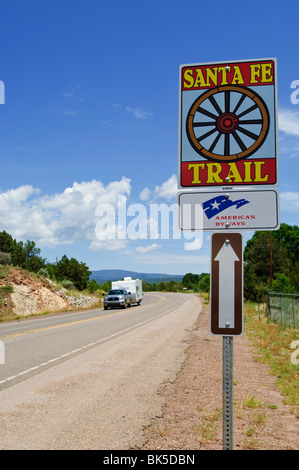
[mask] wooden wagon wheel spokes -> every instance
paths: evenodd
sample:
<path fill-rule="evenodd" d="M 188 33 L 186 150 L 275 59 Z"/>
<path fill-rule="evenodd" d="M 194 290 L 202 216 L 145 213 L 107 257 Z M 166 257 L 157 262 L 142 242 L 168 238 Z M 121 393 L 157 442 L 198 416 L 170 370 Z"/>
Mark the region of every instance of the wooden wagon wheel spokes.
<path fill-rule="evenodd" d="M 231 86 L 221 86 L 204 92 L 192 105 L 187 115 L 186 126 L 187 135 L 190 143 L 196 152 L 209 160 L 222 161 L 233 161 L 247 158 L 255 152 L 264 142 L 268 134 L 270 121 L 269 113 L 264 101 L 259 95 L 247 87 Z M 254 116 L 249 115 L 255 111 Z M 236 100 L 237 96 L 237 102 L 233 104 Z"/>

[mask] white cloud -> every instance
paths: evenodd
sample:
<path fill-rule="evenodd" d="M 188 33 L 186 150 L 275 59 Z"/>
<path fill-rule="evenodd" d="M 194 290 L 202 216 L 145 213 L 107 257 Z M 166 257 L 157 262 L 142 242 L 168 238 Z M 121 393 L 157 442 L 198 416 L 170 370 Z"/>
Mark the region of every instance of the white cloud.
<path fill-rule="evenodd" d="M 156 250 L 162 248 L 161 245 L 159 245 L 155 243 L 152 243 L 154 244 L 144 247 L 140 247 L 142 246 L 137 247 L 136 250 L 138 252 L 145 253 Z"/>
<path fill-rule="evenodd" d="M 70 85 L 70 89 L 64 93 L 63 94 L 64 97 L 67 98 L 76 98 L 76 101 L 84 101 L 84 99 L 82 97 L 83 94 L 81 86 L 79 83 L 75 82 L 71 82 Z M 86 94 L 85 92 L 84 94 Z"/>
<path fill-rule="evenodd" d="M 286 160 L 292 159 L 298 156 L 299 154 L 299 147 L 298 142 L 292 142 L 292 140 L 299 140 L 295 138 L 292 139 L 289 135 L 288 135 L 286 139 L 280 139 L 279 148 L 279 153 L 284 156 L 284 159 L 288 159 Z"/>
<path fill-rule="evenodd" d="M 196 236 L 195 236 L 193 241 L 189 242 L 185 242 L 184 246 L 185 250 L 193 251 L 194 250 L 198 250 L 202 248 L 203 242 L 203 234 L 201 233 L 196 233 Z"/>
<path fill-rule="evenodd" d="M 290 135 L 297 136 L 299 136 L 299 112 L 295 112 L 286 110 L 280 110 L 278 113 L 278 129 Z"/>
<path fill-rule="evenodd" d="M 131 189 L 130 180 L 124 177 L 119 181 L 114 181 L 105 186 L 99 181 L 95 180 L 80 183 L 74 182 L 72 186 L 67 188 L 61 193 L 50 195 L 40 195 L 40 190 L 27 185 L 0 193 L 0 230 L 5 230 L 15 238 L 21 240 L 32 239 L 41 247 L 45 246 L 49 247 L 64 244 L 71 244 L 77 241 L 90 241 L 90 249 L 99 249 L 105 242 L 97 240 L 95 233 L 96 219 L 96 208 L 101 204 L 109 204 L 116 208 L 120 196 L 129 196 Z"/>
<path fill-rule="evenodd" d="M 290 211 L 299 210 L 299 193 L 297 192 L 284 192 L 280 194 L 280 209 L 282 210 L 286 210 Z"/>
<path fill-rule="evenodd" d="M 177 185 L 177 177 L 174 173 L 169 179 L 163 182 L 160 186 L 157 184 L 152 192 L 147 186 L 142 190 L 139 196 L 142 201 L 148 201 L 152 195 L 153 199 L 154 200 L 158 198 L 169 200 L 176 198 L 178 190 Z"/>
<path fill-rule="evenodd" d="M 141 200 L 144 201 L 148 200 L 150 198 L 151 192 L 149 188 L 145 187 L 141 192 L 139 197 L 140 197 Z"/>
<path fill-rule="evenodd" d="M 164 182 L 161 186 L 156 186 L 155 189 L 155 193 L 157 197 L 166 198 L 164 199 L 170 200 L 176 197 L 177 195 L 178 190 L 177 185 L 177 179 L 176 175 L 172 175 L 169 179 Z"/>
<path fill-rule="evenodd" d="M 64 110 L 66 111 L 61 111 L 60 114 L 66 116 L 74 116 L 78 114 L 78 111 L 74 110 Z"/>
<path fill-rule="evenodd" d="M 34 188 L 30 185 L 24 185 L 20 187 L 15 189 L 8 190 L 7 192 L 0 194 L 1 207 L 8 208 L 9 210 L 9 205 L 11 204 L 15 205 L 19 205 L 35 194 L 39 194 L 40 191 L 38 189 Z"/>
<path fill-rule="evenodd" d="M 133 108 L 129 106 L 127 106 L 126 109 L 127 112 L 131 114 L 138 119 L 147 119 L 153 116 L 153 113 L 143 110 L 145 109 L 139 108 Z"/>
<path fill-rule="evenodd" d="M 89 244 L 89 249 L 93 251 L 99 251 L 103 250 L 108 251 L 116 251 L 121 250 L 125 248 L 127 244 L 126 240 L 115 239 L 113 240 L 98 240 L 92 241 L 90 245 Z"/>

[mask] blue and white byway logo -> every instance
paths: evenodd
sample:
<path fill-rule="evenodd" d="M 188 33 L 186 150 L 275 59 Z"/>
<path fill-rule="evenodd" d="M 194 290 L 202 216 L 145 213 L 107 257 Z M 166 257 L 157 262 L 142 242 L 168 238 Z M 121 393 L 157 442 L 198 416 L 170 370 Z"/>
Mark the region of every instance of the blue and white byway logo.
<path fill-rule="evenodd" d="M 220 195 L 220 196 L 212 198 L 202 203 L 203 210 L 208 219 L 210 219 L 227 209 L 233 206 L 236 206 L 236 210 L 237 209 L 246 204 L 249 204 L 249 201 L 245 199 L 240 199 L 233 201 L 229 198 L 224 195 Z"/>
<path fill-rule="evenodd" d="M 222 192 L 218 192 L 193 191 L 189 192 L 183 191 L 178 193 L 179 215 L 179 228 L 184 231 L 195 231 L 206 230 L 211 231 L 228 229 L 245 230 L 274 230 L 279 228 L 279 207 L 278 192 L 275 188 L 271 190 L 265 189 L 263 190 L 246 191 L 244 190 L 238 191 L 234 190 Z"/>

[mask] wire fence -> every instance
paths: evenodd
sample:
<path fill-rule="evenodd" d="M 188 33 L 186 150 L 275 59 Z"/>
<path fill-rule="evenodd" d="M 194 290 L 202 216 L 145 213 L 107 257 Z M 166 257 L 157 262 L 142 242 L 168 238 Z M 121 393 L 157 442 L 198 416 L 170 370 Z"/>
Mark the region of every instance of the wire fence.
<path fill-rule="evenodd" d="M 279 322 L 287 326 L 297 328 L 299 327 L 299 294 L 275 293 L 268 291 L 268 309 L 270 318 L 274 321 Z"/>

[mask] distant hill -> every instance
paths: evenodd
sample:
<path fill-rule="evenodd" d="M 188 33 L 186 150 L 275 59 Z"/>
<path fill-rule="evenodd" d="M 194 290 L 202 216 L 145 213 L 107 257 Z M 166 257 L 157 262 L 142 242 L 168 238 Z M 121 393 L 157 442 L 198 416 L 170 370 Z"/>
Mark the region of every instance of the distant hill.
<path fill-rule="evenodd" d="M 90 280 L 95 279 L 98 283 L 103 284 L 104 282 L 121 280 L 125 277 L 130 277 L 133 279 L 140 279 L 145 281 L 151 284 L 160 282 L 165 280 L 169 282 L 170 281 L 174 281 L 181 282 L 184 276 L 185 275 L 171 275 L 163 273 L 143 273 L 132 271 L 117 269 L 107 269 L 105 270 L 100 270 L 92 271 L 90 276 Z"/>

